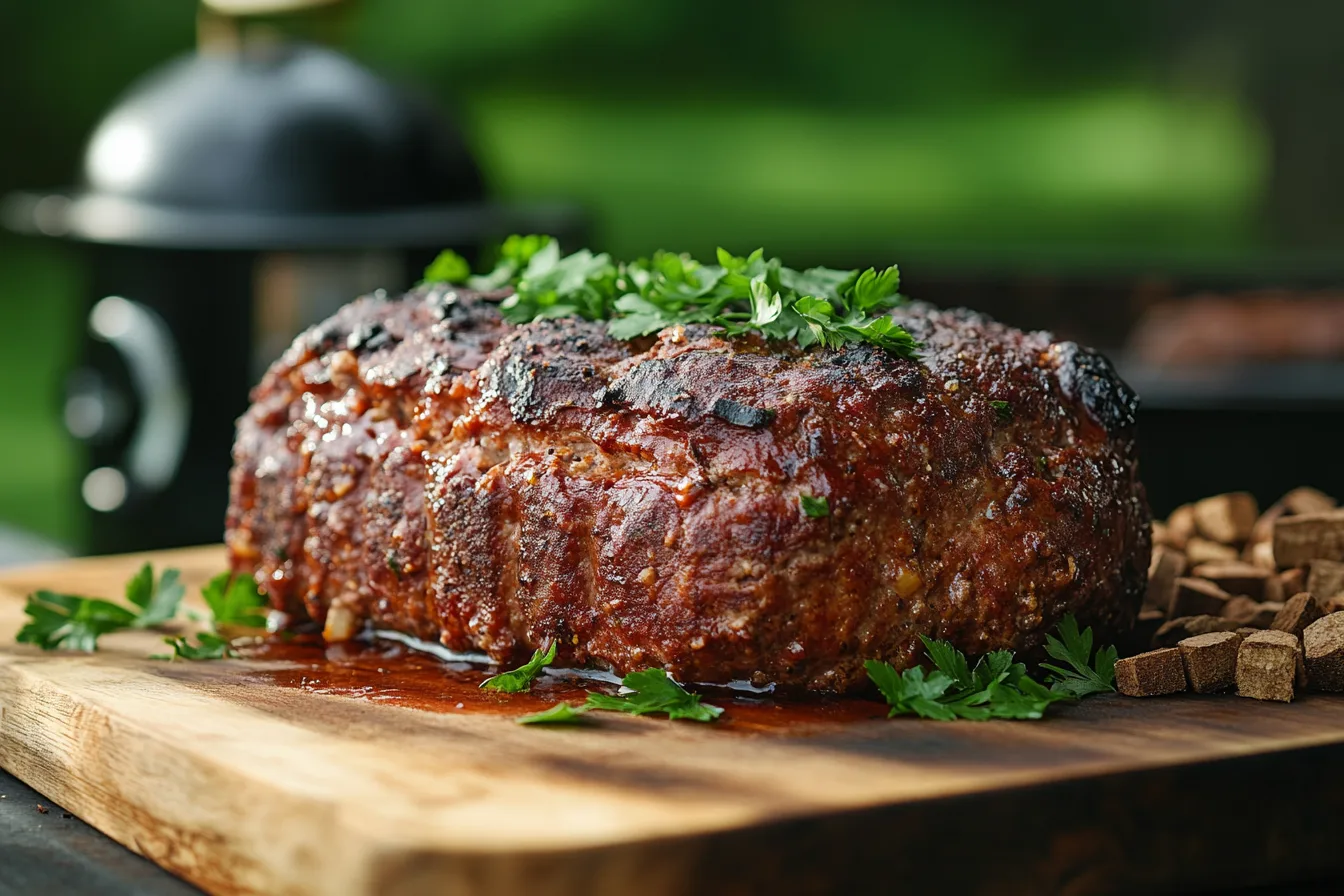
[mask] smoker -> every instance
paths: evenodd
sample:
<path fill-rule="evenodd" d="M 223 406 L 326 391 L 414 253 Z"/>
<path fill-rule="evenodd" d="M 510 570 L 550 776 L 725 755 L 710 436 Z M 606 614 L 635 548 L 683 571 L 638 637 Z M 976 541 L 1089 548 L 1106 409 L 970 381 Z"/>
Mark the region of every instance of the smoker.
<path fill-rule="evenodd" d="M 95 129 L 85 149 L 81 187 L 60 193 L 12 195 L 5 204 L 5 222 L 13 229 L 79 244 L 87 261 L 87 309 L 80 364 L 69 376 L 63 416 L 70 434 L 85 443 L 87 463 L 77 487 L 88 518 L 84 549 L 111 552 L 218 541 L 221 532 L 234 421 L 246 406 L 248 388 L 299 331 L 362 292 L 409 286 L 437 251 L 448 246 L 469 257 L 510 231 L 542 231 L 577 240 L 580 216 L 568 206 L 518 206 L 489 201 L 480 171 L 460 131 L 417 95 L 392 85 L 332 49 L 268 39 L 203 50 L 170 62 L 133 85 Z"/>

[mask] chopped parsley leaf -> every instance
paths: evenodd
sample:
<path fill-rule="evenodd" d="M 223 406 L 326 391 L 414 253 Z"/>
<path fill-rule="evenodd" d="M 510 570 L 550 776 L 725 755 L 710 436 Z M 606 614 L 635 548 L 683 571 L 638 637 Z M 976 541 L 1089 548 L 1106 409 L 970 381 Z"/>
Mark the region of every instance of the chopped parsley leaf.
<path fill-rule="evenodd" d="M 109 601 L 41 590 L 28 595 L 24 610 L 29 619 L 16 635 L 17 642 L 34 644 L 44 650 L 64 650 L 92 652 L 96 649 L 97 639 L 103 634 L 132 627 L 139 615 L 133 611 Z"/>
<path fill-rule="evenodd" d="M 1051 704 L 1113 690 L 1114 646 L 1097 652 L 1095 665 L 1091 665 L 1092 632 L 1089 628 L 1080 633 L 1073 615 L 1060 621 L 1058 629 L 1063 641 L 1047 635 L 1047 649 L 1050 655 L 1069 663 L 1073 669 L 1042 665 L 1053 673 L 1054 681 L 1049 689 L 1028 676 L 1025 664 L 1014 662 L 1013 652 L 999 649 L 984 655 L 972 669 L 965 655 L 947 642 L 921 637 L 935 670 L 929 673 L 917 666 L 897 673 L 891 664 L 872 659 L 864 664 L 869 676 L 890 705 L 889 718 L 908 713 L 935 720 L 1040 719 Z"/>
<path fill-rule="evenodd" d="M 28 596 L 24 610 L 29 619 L 16 635 L 17 642 L 34 644 L 44 650 L 69 650 L 94 652 L 99 636 L 123 629 L 156 627 L 176 616 L 185 589 L 179 582 L 180 574 L 176 569 L 166 569 L 161 577 L 156 578 L 152 566 L 146 562 L 128 581 L 124 591 L 129 606 L 101 599 L 40 590 Z"/>
<path fill-rule="evenodd" d="M 660 669 L 647 669 L 625 675 L 621 686 L 632 693 L 615 696 L 589 692 L 585 706 L 590 709 L 622 712 L 638 715 L 666 713 L 670 719 L 686 719 L 703 722 L 713 722 L 723 711 L 720 707 L 701 703 L 699 695 L 689 693 Z"/>
<path fill-rule="evenodd" d="M 257 628 L 264 628 L 268 622 L 266 616 L 268 605 L 267 599 L 259 593 L 255 581 L 249 575 L 224 572 L 211 579 L 201 590 L 202 596 L 211 610 L 214 626 L 229 625 Z"/>
<path fill-rule="evenodd" d="M 447 282 L 454 283 L 463 282 L 471 273 L 469 263 L 462 256 L 451 250 L 445 248 L 427 268 L 424 275 L 425 282 Z"/>
<path fill-rule="evenodd" d="M 516 693 L 528 691 L 534 678 L 538 675 L 543 667 L 554 660 L 556 655 L 556 644 L 553 640 L 546 650 L 537 649 L 529 661 L 517 669 L 492 676 L 481 683 L 480 688 L 509 693 Z"/>
<path fill-rule="evenodd" d="M 151 563 L 145 563 L 126 585 L 125 594 L 128 602 L 141 609 L 133 626 L 143 628 L 156 626 L 173 618 L 185 593 L 185 587 L 179 582 L 180 574 L 177 569 L 168 568 L 156 581 Z"/>
<path fill-rule="evenodd" d="M 808 518 L 821 518 L 830 516 L 830 510 L 828 502 L 824 496 L 816 497 L 805 494 L 799 494 L 799 500 L 802 511 Z"/>
<path fill-rule="evenodd" d="M 530 725 L 535 724 L 574 724 L 582 721 L 589 708 L 586 704 L 580 705 L 573 705 L 561 702 L 543 711 L 521 717 L 516 720 L 518 724 Z"/>
<path fill-rule="evenodd" d="M 1060 638 L 1048 634 L 1046 638 L 1046 651 L 1052 658 L 1068 664 L 1069 668 L 1044 663 L 1041 667 L 1051 672 L 1051 690 L 1078 698 L 1100 693 L 1114 692 L 1114 667 L 1119 654 L 1114 646 L 1099 648 L 1093 658 L 1093 634 L 1090 627 L 1080 631 L 1075 616 L 1065 615 L 1057 627 Z"/>
<path fill-rule="evenodd" d="M 612 337 L 625 340 L 651 334 L 671 325 L 701 323 L 722 327 L 730 336 L 753 332 L 768 339 L 790 340 L 804 348 L 817 344 L 834 348 L 850 343 L 867 343 L 902 357 L 912 357 L 919 343 L 887 314 L 901 302 L 899 268 L 852 270 L 815 268 L 799 271 L 785 267 L 779 259 L 766 259 L 761 248 L 742 258 L 719 248 L 715 264 L 701 263 L 688 255 L 659 250 L 648 258 L 623 263 L 585 249 L 562 256 L 557 240 L 545 235 L 513 236 L 501 244 L 495 269 L 484 275 L 470 277 L 464 259 L 451 252 L 442 253 L 425 272 L 426 281 L 458 282 L 483 291 L 512 287 L 513 293 L 499 304 L 504 317 L 514 323 L 569 316 L 606 321 Z"/>
<path fill-rule="evenodd" d="M 229 658 L 237 655 L 231 647 L 228 639 L 210 632 L 201 632 L 196 635 L 197 644 L 192 645 L 188 637 L 168 637 L 163 640 L 173 648 L 173 655 L 152 655 L 150 659 L 169 660 L 177 658 L 195 661 Z"/>

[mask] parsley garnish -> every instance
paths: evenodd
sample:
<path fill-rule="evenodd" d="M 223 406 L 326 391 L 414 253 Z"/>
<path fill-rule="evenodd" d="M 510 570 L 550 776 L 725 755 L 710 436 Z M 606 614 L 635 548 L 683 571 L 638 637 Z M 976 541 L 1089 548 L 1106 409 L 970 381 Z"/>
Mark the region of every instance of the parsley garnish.
<path fill-rule="evenodd" d="M 480 684 L 481 688 L 495 690 L 507 693 L 517 693 L 529 690 L 532 682 L 544 666 L 553 661 L 556 655 L 556 645 L 553 640 L 546 650 L 537 649 L 529 661 L 517 669 L 499 674 L 488 678 Z"/>
<path fill-rule="evenodd" d="M 452 250 L 444 249 L 425 270 L 424 278 L 425 282 L 463 282 L 470 274 L 470 266 L 466 259 Z"/>
<path fill-rule="evenodd" d="M 251 576 L 224 572 L 211 579 L 201 590 L 202 596 L 209 607 L 213 618 L 212 626 L 231 625 L 255 628 L 264 628 L 267 622 L 266 615 L 267 599 L 260 594 Z"/>
<path fill-rule="evenodd" d="M 131 627 L 137 619 L 136 613 L 121 606 L 101 599 L 81 597 L 42 590 L 29 595 L 24 610 L 30 620 L 18 631 L 17 642 L 34 644 L 45 650 L 59 649 L 91 652 L 95 650 L 98 637 L 107 633 Z"/>
<path fill-rule="evenodd" d="M 212 630 L 196 633 L 196 644 L 192 644 L 189 637 L 170 637 L 163 640 L 173 648 L 173 655 L 154 655 L 150 659 L 167 660 L 178 658 L 190 660 L 213 660 L 237 657 L 230 638 L 219 633 L 221 626 L 248 628 L 265 628 L 267 621 L 265 613 L 268 604 L 267 599 L 260 594 L 251 576 L 226 571 L 212 578 L 201 588 L 201 593 L 211 612 L 210 626 Z"/>
<path fill-rule="evenodd" d="M 573 705 L 561 702 L 541 712 L 517 718 L 517 723 L 522 724 L 574 724 L 582 721 L 589 708 L 586 704 L 582 705 Z"/>
<path fill-rule="evenodd" d="M 1009 402 L 1004 400 L 992 400 L 988 403 L 996 412 L 1000 420 L 1009 421 L 1013 420 L 1013 411 Z"/>
<path fill-rule="evenodd" d="M 1065 616 L 1056 627 L 1061 638 L 1047 635 L 1046 650 L 1051 657 L 1068 664 L 1071 669 L 1044 663 L 1041 667 L 1051 672 L 1051 690 L 1078 698 L 1100 693 L 1114 692 L 1114 668 L 1118 655 L 1117 649 L 1113 646 L 1098 649 L 1094 659 L 1092 655 L 1093 635 L 1090 626 L 1080 633 L 1076 619 L 1071 614 Z"/>
<path fill-rule="evenodd" d="M 1055 680 L 1049 689 L 1029 677 L 1024 664 L 1015 662 L 1011 650 L 994 650 L 980 659 L 972 670 L 964 654 L 948 643 L 920 636 L 936 669 L 928 674 L 919 666 L 897 673 L 889 663 L 873 660 L 864 663 L 869 675 L 891 706 L 889 717 L 912 713 L 924 718 L 943 720 L 966 719 L 1040 719 L 1050 704 L 1112 690 L 1115 647 L 1098 650 L 1095 669 L 1088 667 L 1093 639 L 1090 627 L 1080 634 L 1074 616 L 1068 615 L 1057 626 L 1064 643 L 1047 635 L 1048 653 L 1075 666 L 1073 672 L 1045 664 Z"/>
<path fill-rule="evenodd" d="M 815 268 L 799 271 L 783 266 L 779 259 L 766 259 L 761 248 L 742 258 L 719 248 L 715 264 L 705 264 L 683 254 L 658 250 L 651 258 L 617 263 L 608 255 L 582 250 L 564 256 L 552 236 L 512 236 L 504 240 L 495 269 L 483 276 L 468 276 L 465 261 L 454 253 L 442 253 L 425 272 L 426 281 L 462 282 L 482 292 L 511 286 L 515 292 L 499 305 L 505 318 L 515 323 L 569 316 L 608 321 L 608 330 L 615 339 L 633 339 L 676 324 L 704 323 L 723 327 L 730 336 L 754 331 L 769 339 L 792 340 L 804 348 L 817 343 L 831 348 L 855 342 L 869 343 L 900 356 L 911 357 L 919 344 L 886 314 L 905 299 L 899 294 L 899 268 L 852 270 Z"/>
<path fill-rule="evenodd" d="M 689 693 L 660 669 L 647 669 L 625 675 L 621 686 L 633 693 L 617 696 L 589 692 L 585 706 L 589 709 L 624 712 L 636 715 L 666 713 L 670 719 L 687 719 L 710 723 L 724 711 L 720 707 L 701 703 L 699 695 Z"/>
<path fill-rule="evenodd" d="M 192 645 L 188 637 L 168 637 L 163 640 L 173 648 L 173 655 L 152 655 L 150 659 L 163 660 L 170 660 L 175 657 L 193 661 L 222 659 L 237 656 L 228 639 L 210 632 L 201 632 L 196 635 L 197 645 Z"/>
<path fill-rule="evenodd" d="M 1005 650 L 994 651 L 981 658 L 972 670 L 963 654 L 945 642 L 923 639 L 936 670 L 928 674 L 919 666 L 897 674 L 890 664 L 874 660 L 864 663 L 869 675 L 891 706 L 889 716 L 913 713 L 921 717 L 938 720 L 1003 718 L 1008 719 L 1040 719 L 1050 704 L 1067 697 L 1053 693 L 1027 676 L 1025 665 L 1013 662 L 1013 652 Z"/>
<path fill-rule="evenodd" d="M 156 582 L 151 563 L 145 563 L 126 585 L 125 593 L 128 602 L 142 609 L 134 623 L 135 627 L 153 627 L 174 618 L 186 588 L 179 582 L 180 572 L 173 568 L 166 569 Z"/>
<path fill-rule="evenodd" d="M 15 636 L 20 643 L 32 643 L 45 650 L 57 649 L 93 652 L 100 636 L 117 630 L 158 626 L 174 617 L 185 590 L 180 583 L 178 569 L 168 569 L 156 580 L 151 564 L 146 563 L 127 583 L 125 593 L 129 607 L 101 599 L 64 594 L 43 590 L 29 595 L 24 608 L 29 620 Z"/>
<path fill-rule="evenodd" d="M 808 518 L 817 518 L 828 517 L 830 514 L 830 508 L 827 500 L 824 496 L 820 497 L 816 497 L 800 493 L 799 498 L 800 505 L 803 512 Z"/>

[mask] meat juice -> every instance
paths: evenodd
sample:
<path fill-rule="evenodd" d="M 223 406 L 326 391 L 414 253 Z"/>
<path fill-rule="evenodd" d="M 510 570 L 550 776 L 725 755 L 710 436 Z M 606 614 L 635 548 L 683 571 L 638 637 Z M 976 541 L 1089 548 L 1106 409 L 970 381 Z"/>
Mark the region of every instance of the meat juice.
<path fill-rule="evenodd" d="M 444 661 L 398 643 L 382 641 L 352 641 L 326 645 L 316 638 L 295 637 L 287 639 L 273 638 L 240 651 L 244 658 L 281 666 L 248 670 L 247 677 L 252 681 L 313 693 L 436 713 L 468 713 L 520 717 L 543 710 L 558 702 L 583 703 L 589 690 L 616 694 L 617 684 L 578 677 L 566 670 L 538 676 L 527 693 L 510 694 L 481 689 L 480 683 L 499 670 L 484 664 Z M 816 728 L 885 717 L 887 707 L 876 700 L 804 694 L 793 695 L 751 694 L 720 686 L 696 686 L 693 691 L 726 711 L 712 727 L 741 732 L 805 733 Z"/>

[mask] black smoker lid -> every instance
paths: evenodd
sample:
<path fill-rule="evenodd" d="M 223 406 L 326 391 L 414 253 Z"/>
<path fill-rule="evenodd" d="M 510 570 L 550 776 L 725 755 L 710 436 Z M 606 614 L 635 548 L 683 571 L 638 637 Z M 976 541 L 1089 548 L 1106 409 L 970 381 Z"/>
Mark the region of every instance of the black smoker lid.
<path fill-rule="evenodd" d="M 564 206 L 520 208 L 487 203 L 481 173 L 459 130 L 418 97 L 379 78 L 343 55 L 310 44 L 245 44 L 238 52 L 193 54 L 175 59 L 136 82 L 98 125 L 86 146 L 82 187 L 65 194 L 17 194 L 5 204 L 6 223 L 17 230 L 86 241 L 164 247 L 244 249 L 363 246 L 431 246 L 468 241 L 514 229 L 564 228 L 576 215 Z"/>

